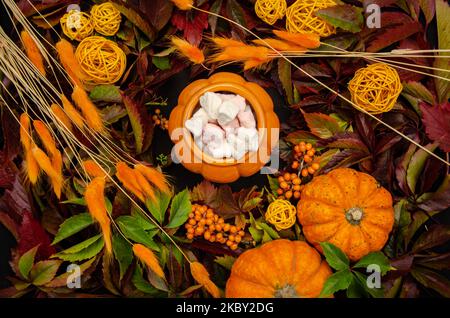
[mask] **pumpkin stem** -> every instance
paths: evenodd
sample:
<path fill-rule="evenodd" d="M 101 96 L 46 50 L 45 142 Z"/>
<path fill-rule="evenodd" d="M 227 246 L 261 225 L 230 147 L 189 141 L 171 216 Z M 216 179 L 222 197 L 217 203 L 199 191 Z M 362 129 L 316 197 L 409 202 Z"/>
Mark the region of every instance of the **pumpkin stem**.
<path fill-rule="evenodd" d="M 276 298 L 299 298 L 299 297 L 294 286 L 289 284 L 288 284 L 283 287 L 276 289 L 274 296 Z"/>
<path fill-rule="evenodd" d="M 364 216 L 364 211 L 362 208 L 358 207 L 353 207 L 346 211 L 346 217 L 347 221 L 353 225 L 359 225 L 361 221 Z"/>

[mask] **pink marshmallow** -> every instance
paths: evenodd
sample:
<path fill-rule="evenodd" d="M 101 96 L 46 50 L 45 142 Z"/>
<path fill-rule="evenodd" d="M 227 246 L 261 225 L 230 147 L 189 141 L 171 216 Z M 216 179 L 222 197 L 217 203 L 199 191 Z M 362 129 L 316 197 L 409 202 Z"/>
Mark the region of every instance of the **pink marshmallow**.
<path fill-rule="evenodd" d="M 225 132 L 220 126 L 213 124 L 208 123 L 203 129 L 203 142 L 204 144 L 208 144 L 211 142 L 222 142 L 225 138 Z"/>
<path fill-rule="evenodd" d="M 238 117 L 240 125 L 243 127 L 248 128 L 255 128 L 256 126 L 256 121 L 254 116 L 250 108 L 247 108 L 246 111 L 243 111 L 239 112 L 237 117 Z"/>

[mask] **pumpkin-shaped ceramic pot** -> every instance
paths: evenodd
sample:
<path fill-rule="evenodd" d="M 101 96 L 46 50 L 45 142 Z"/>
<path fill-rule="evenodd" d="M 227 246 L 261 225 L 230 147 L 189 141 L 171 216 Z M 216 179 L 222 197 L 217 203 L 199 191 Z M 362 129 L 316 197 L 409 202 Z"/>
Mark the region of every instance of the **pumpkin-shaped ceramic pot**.
<path fill-rule="evenodd" d="M 273 110 L 273 101 L 266 91 L 256 83 L 248 82 L 239 75 L 224 72 L 215 74 L 208 79 L 198 80 L 187 86 L 179 96 L 178 105 L 172 112 L 169 119 L 169 132 L 172 140 L 175 144 L 172 153 L 172 158 L 192 172 L 201 174 L 207 180 L 220 183 L 228 183 L 233 182 L 242 177 L 250 176 L 258 172 L 269 161 L 272 150 L 278 143 L 280 122 Z M 194 112 L 200 107 L 199 98 L 207 92 L 228 93 L 236 94 L 244 97 L 255 115 L 259 137 L 259 150 L 255 152 L 247 152 L 241 160 L 230 159 L 216 159 L 202 151 L 196 144 L 190 132 L 184 128 L 185 122 L 192 117 Z"/>

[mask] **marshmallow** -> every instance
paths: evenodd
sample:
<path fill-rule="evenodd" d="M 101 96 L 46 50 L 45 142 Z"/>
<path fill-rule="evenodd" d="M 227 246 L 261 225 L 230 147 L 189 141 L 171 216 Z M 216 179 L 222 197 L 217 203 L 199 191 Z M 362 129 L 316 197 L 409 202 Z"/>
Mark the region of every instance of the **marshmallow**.
<path fill-rule="evenodd" d="M 234 120 L 227 124 L 221 126 L 224 131 L 225 131 L 226 135 L 227 136 L 231 134 L 235 134 L 235 130 L 240 127 L 240 124 L 238 119 L 236 117 Z"/>
<path fill-rule="evenodd" d="M 204 126 L 202 118 L 198 117 L 193 117 L 185 122 L 185 127 L 191 132 L 194 137 L 195 138 L 196 138 L 201 136 L 203 131 L 203 126 Z"/>
<path fill-rule="evenodd" d="M 204 126 L 208 123 L 209 117 L 205 110 L 203 108 L 200 108 L 193 114 L 193 118 L 201 118 L 202 120 L 203 126 Z"/>
<path fill-rule="evenodd" d="M 196 145 L 197 145 L 200 150 L 203 150 L 204 146 L 204 145 L 203 141 L 201 137 L 197 138 L 194 139 Z"/>
<path fill-rule="evenodd" d="M 227 142 L 223 141 L 219 143 L 213 142 L 208 144 L 206 148 L 207 153 L 208 153 L 216 159 L 230 158 L 233 154 L 233 149 Z"/>
<path fill-rule="evenodd" d="M 232 95 L 230 96 L 234 96 L 228 100 L 238 106 L 240 111 L 245 111 L 246 107 L 248 107 L 246 103 L 246 99 L 239 95 Z"/>
<path fill-rule="evenodd" d="M 219 124 L 222 126 L 226 125 L 235 119 L 238 114 L 240 110 L 239 106 L 233 102 L 229 101 L 226 101 L 220 106 L 217 118 Z"/>
<path fill-rule="evenodd" d="M 239 120 L 241 126 L 247 128 L 255 128 L 256 126 L 256 121 L 252 111 L 251 111 L 250 107 L 247 106 L 244 111 L 240 111 L 237 116 Z"/>
<path fill-rule="evenodd" d="M 254 128 L 249 128 L 241 127 L 237 129 L 237 138 L 243 141 L 245 144 L 247 150 L 253 152 L 257 151 L 259 147 L 259 140 L 258 131 Z"/>
<path fill-rule="evenodd" d="M 238 138 L 235 134 L 231 134 L 233 135 L 227 136 L 227 143 L 232 147 L 233 151 L 233 155 L 234 159 L 238 160 L 242 158 L 245 154 L 247 151 L 246 143 L 242 140 Z"/>
<path fill-rule="evenodd" d="M 216 94 L 212 92 L 208 92 L 201 96 L 200 99 L 200 104 L 207 114 L 209 118 L 209 119 L 216 120 L 218 116 L 219 109 L 222 104 L 222 99 Z"/>
<path fill-rule="evenodd" d="M 234 98 L 236 96 L 232 94 L 226 94 L 216 93 L 216 95 L 217 95 L 221 98 L 222 102 L 225 102 L 230 100 Z"/>
<path fill-rule="evenodd" d="M 203 141 L 205 144 L 209 144 L 211 142 L 220 142 L 224 140 L 225 138 L 225 131 L 220 128 L 220 126 L 208 123 L 204 128 L 203 131 Z"/>

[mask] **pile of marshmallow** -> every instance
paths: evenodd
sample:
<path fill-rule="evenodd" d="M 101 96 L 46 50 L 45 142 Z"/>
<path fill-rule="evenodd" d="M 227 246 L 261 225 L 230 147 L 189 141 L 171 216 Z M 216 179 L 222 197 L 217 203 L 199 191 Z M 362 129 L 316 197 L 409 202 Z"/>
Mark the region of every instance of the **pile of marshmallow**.
<path fill-rule="evenodd" d="M 185 122 L 185 127 L 191 132 L 198 147 L 204 152 L 216 159 L 233 158 L 237 160 L 241 159 L 247 152 L 256 152 L 259 147 L 259 139 L 255 117 L 250 107 L 242 96 L 231 94 L 225 94 L 208 92 L 201 96 L 199 101 L 201 107 L 194 113 L 193 117 Z"/>

